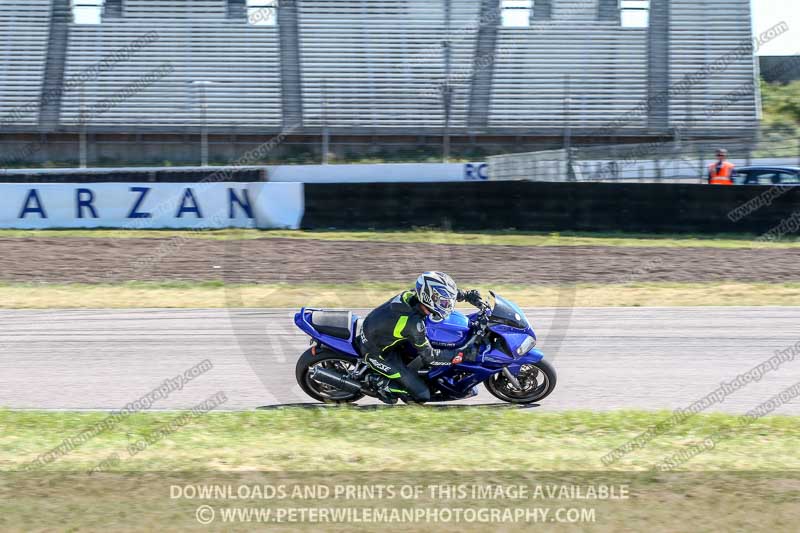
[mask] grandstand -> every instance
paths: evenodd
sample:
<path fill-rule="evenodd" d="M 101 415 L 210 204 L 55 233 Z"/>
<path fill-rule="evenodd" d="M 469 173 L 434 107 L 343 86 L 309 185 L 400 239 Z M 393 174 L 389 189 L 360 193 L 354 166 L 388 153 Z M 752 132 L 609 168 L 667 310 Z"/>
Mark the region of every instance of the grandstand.
<path fill-rule="evenodd" d="M 709 116 L 704 109 L 757 78 L 752 53 L 734 54 L 750 36 L 750 0 L 737 0 L 373 0 L 0 0 L 0 156 L 12 160 L 20 139 L 36 139 L 45 148 L 35 156 L 45 160 L 76 152 L 77 134 L 86 131 L 99 147 L 113 145 L 104 157 L 126 159 L 126 150 L 148 153 L 151 160 L 197 161 L 192 137 L 208 131 L 216 158 L 229 159 L 237 153 L 221 147 L 254 142 L 291 129 L 288 143 L 316 145 L 322 135 L 330 136 L 331 148 L 378 144 L 411 147 L 438 141 L 446 133 L 457 144 L 534 149 L 560 147 L 566 130 L 576 143 L 637 142 L 681 136 L 700 138 L 739 138 L 752 136 L 760 114 L 757 90 Z M 725 57 L 725 67 L 699 77 L 695 74 Z M 688 77 L 693 81 L 664 98 L 665 91 Z"/>
<path fill-rule="evenodd" d="M 0 60 L 0 120 L 7 119 L 12 121 L 15 126 L 29 131 L 38 122 L 39 110 L 38 102 L 40 98 L 43 82 L 44 67 L 46 63 L 51 10 L 49 2 L 33 0 L 8 1 L 2 0 L 0 4 Z M 6 131 L 6 124 L 4 120 L 2 129 Z"/>
<path fill-rule="evenodd" d="M 98 60 L 154 32 L 132 56 L 86 82 L 84 90 L 64 91 L 59 123 L 66 126 L 78 123 L 82 108 L 88 112 L 100 102 L 111 99 L 128 85 L 142 79 L 162 64 L 172 67 L 168 75 L 98 116 L 91 118 L 91 126 L 98 129 L 123 131 L 161 129 L 173 132 L 195 127 L 203 121 L 202 106 L 206 105 L 205 120 L 211 126 L 266 128 L 273 131 L 281 128 L 281 86 L 278 35 L 275 29 L 236 23 L 227 20 L 224 0 L 193 2 L 155 2 L 151 0 L 128 0 L 123 3 L 123 16 L 113 18 L 97 25 L 75 25 L 71 28 L 65 72 L 67 78 L 90 68 Z"/>

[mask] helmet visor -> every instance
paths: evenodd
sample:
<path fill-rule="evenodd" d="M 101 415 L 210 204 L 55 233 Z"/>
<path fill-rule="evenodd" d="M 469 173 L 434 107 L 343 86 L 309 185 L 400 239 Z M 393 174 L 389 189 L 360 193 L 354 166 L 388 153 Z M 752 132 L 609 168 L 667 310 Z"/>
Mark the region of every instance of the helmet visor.
<path fill-rule="evenodd" d="M 441 297 L 438 301 L 436 306 L 436 310 L 438 314 L 445 318 L 451 314 L 455 306 L 455 302 L 454 299 Z"/>

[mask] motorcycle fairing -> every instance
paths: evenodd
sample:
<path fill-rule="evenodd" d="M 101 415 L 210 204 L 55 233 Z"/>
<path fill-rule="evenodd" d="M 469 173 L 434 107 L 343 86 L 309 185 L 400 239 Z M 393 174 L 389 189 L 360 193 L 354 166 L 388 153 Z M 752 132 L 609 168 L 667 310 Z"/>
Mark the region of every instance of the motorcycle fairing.
<path fill-rule="evenodd" d="M 354 337 L 356 324 L 358 318 L 354 313 L 352 321 L 350 339 L 343 339 L 319 332 L 311 323 L 311 313 L 321 309 L 303 307 L 294 317 L 294 322 L 298 327 L 312 338 L 333 349 L 344 354 L 359 358 L 360 356 L 354 345 L 355 338 Z"/>

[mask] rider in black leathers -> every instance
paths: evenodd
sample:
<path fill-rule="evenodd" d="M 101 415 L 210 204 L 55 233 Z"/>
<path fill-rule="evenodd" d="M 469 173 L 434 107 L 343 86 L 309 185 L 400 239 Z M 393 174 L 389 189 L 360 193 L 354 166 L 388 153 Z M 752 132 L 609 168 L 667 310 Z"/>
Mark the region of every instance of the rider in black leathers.
<path fill-rule="evenodd" d="M 359 344 L 360 351 L 369 366 L 384 378 L 376 383 L 380 399 L 386 403 L 396 403 L 398 397 L 404 397 L 420 403 L 429 401 L 431 397 L 428 386 L 415 370 L 409 369 L 403 362 L 401 355 L 402 349 L 411 348 L 427 366 L 450 365 L 453 359 L 459 354 L 459 350 L 440 350 L 432 347 L 426 335 L 425 318 L 432 313 L 436 318 L 444 319 L 452 310 L 456 301 L 466 301 L 476 306 L 482 305 L 479 291 L 460 291 L 450 277 L 440 272 L 425 272 L 418 280 L 416 290 L 404 291 L 369 313 L 364 322 Z M 472 347 L 462 354 L 463 360 L 474 361 L 477 348 Z"/>

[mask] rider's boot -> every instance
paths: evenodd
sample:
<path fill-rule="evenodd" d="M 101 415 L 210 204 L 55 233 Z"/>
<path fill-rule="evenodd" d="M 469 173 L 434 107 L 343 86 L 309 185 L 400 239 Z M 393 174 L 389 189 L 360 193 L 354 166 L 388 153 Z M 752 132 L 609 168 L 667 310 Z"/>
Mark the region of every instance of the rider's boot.
<path fill-rule="evenodd" d="M 391 381 L 387 378 L 375 375 L 370 375 L 367 379 L 371 386 L 375 391 L 378 398 L 386 404 L 393 405 L 397 403 L 398 399 L 397 393 L 399 389 L 397 391 L 393 390 Z"/>
<path fill-rule="evenodd" d="M 396 404 L 398 400 L 398 396 L 387 387 L 377 389 L 377 395 L 380 400 L 385 404 L 392 405 Z"/>

